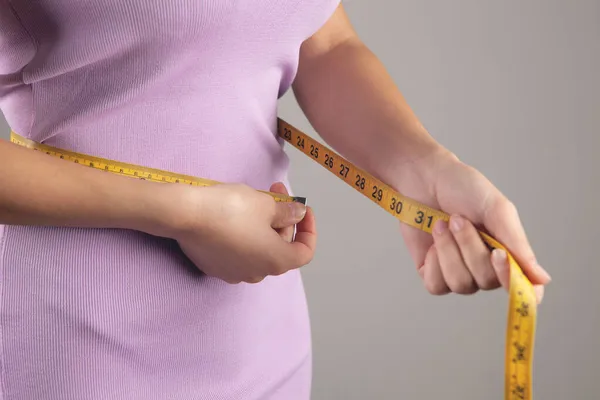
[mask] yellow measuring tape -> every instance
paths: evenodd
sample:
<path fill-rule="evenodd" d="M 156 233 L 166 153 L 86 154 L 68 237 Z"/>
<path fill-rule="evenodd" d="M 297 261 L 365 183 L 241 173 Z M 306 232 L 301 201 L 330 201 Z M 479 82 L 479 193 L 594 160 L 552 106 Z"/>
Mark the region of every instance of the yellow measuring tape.
<path fill-rule="evenodd" d="M 403 223 L 429 233 L 438 219 L 449 221 L 449 215 L 440 211 L 424 205 L 404 196 L 365 171 L 360 169 L 327 147 L 303 133 L 285 121 L 278 119 L 278 135 L 291 145 L 298 149 Z M 507 250 L 510 266 L 510 280 L 508 318 L 505 347 L 505 400 L 532 400 L 532 370 L 536 315 L 536 298 L 533 286 L 513 257 L 504 246 L 484 232 L 479 232 L 488 247 Z M 11 142 L 25 147 L 43 152 L 49 155 L 90 167 L 126 176 L 158 182 L 186 184 L 196 186 L 209 186 L 219 184 L 215 181 L 106 159 L 60 149 L 34 142 L 11 131 Z M 295 201 L 305 203 L 306 198 L 289 196 L 265 191 L 277 201 L 284 202 Z"/>

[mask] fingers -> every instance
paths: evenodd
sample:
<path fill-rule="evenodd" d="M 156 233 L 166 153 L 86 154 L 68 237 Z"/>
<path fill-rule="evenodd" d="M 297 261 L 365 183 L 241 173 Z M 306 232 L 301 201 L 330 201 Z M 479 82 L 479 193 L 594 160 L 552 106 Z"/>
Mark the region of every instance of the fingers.
<path fill-rule="evenodd" d="M 494 269 L 501 285 L 505 290 L 509 291 L 510 281 L 510 268 L 506 252 L 502 248 L 493 250 L 490 258 Z"/>
<path fill-rule="evenodd" d="M 437 251 L 437 259 L 439 263 L 441 272 L 447 285 L 451 291 L 460 294 L 470 294 L 475 293 L 478 289 L 477 285 L 469 269 L 466 265 L 458 245 L 452 233 L 448 228 L 448 223 L 440 219 L 434 227 L 433 232 L 435 247 Z"/>
<path fill-rule="evenodd" d="M 425 259 L 433 244 L 433 237 L 428 233 L 414 228 L 414 227 L 401 223 L 400 226 L 400 230 L 402 234 L 408 251 L 411 257 L 417 266 L 419 265 L 423 265 Z"/>
<path fill-rule="evenodd" d="M 487 229 L 492 236 L 503 244 L 508 249 L 518 262 L 526 276 L 530 279 L 533 284 L 540 284 L 544 285 L 550 282 L 551 277 L 542 267 L 538 265 L 533 251 L 529 243 L 517 211 L 513 204 L 501 195 L 497 195 L 485 211 L 484 218 L 484 223 Z"/>
<path fill-rule="evenodd" d="M 303 219 L 306 213 L 306 207 L 304 204 L 297 202 L 276 202 L 275 207 L 275 212 L 271 224 L 273 228 L 277 229 L 286 228 L 295 225 Z M 280 183 L 272 184 L 270 191 L 283 194 L 288 194 L 284 185 Z"/>
<path fill-rule="evenodd" d="M 496 249 L 492 251 L 491 257 L 491 261 L 494 268 L 497 276 L 503 288 L 508 291 L 510 286 L 510 266 L 507 255 L 505 250 L 501 249 Z M 544 285 L 534 285 L 537 303 L 540 304 L 543 298 L 544 294 Z"/>
<path fill-rule="evenodd" d="M 295 239 L 292 243 L 280 242 L 281 246 L 278 246 L 278 252 L 277 257 L 279 271 L 275 271 L 274 274 L 278 275 L 291 269 L 295 269 L 303 266 L 311 262 L 315 254 L 317 238 L 316 224 L 313 210 L 307 206 L 307 211 L 303 220 L 297 225 Z"/>
<path fill-rule="evenodd" d="M 542 285 L 534 285 L 534 290 L 536 294 L 537 303 L 540 304 L 542 301 L 544 295 L 545 287 Z"/>
<path fill-rule="evenodd" d="M 502 287 L 508 291 L 510 286 L 510 266 L 507 253 L 502 249 L 496 249 L 490 252 L 474 225 L 461 216 L 453 215 L 448 223 L 441 220 L 436 223 L 432 232 L 434 243 L 427 252 L 423 266 L 419 269 L 419 273 L 423 280 L 426 288 L 431 294 L 442 295 L 451 292 L 462 294 L 471 294 L 480 289 L 485 290 L 490 290 Z M 534 284 L 537 302 L 541 303 L 544 293 L 544 285 Z"/>
<path fill-rule="evenodd" d="M 294 232 L 294 226 L 295 222 L 291 222 L 293 223 L 285 224 L 285 227 L 277 228 L 274 227 L 277 231 L 281 238 L 287 242 L 291 242 L 293 238 Z M 284 184 L 279 181 L 271 186 L 270 191 L 276 193 L 288 195 L 289 194 Z M 275 206 L 280 208 L 278 204 Z"/>
<path fill-rule="evenodd" d="M 426 256 L 423 275 L 428 292 L 435 294 L 445 294 L 446 288 L 452 292 L 460 294 L 472 294 L 480 290 L 492 290 L 500 287 L 502 278 L 506 284 L 508 267 L 504 268 L 501 260 L 497 259 L 493 262 L 488 248 L 482 239 L 479 233 L 472 223 L 461 216 L 453 215 L 448 222 L 441 220 L 436 223 L 432 233 L 435 246 L 432 246 Z"/>
<path fill-rule="evenodd" d="M 419 272 L 424 282 L 426 290 L 433 295 L 442 295 L 452 292 L 446 283 L 446 282 L 441 270 L 440 263 L 437 257 L 437 252 L 434 245 L 429 248 L 425 258 L 424 266 L 420 268 Z"/>
<path fill-rule="evenodd" d="M 261 282 L 266 278 L 264 277 L 256 277 L 248 279 L 244 282 L 252 284 L 256 284 Z"/>
<path fill-rule="evenodd" d="M 315 217 L 311 208 L 308 206 L 305 217 L 297 226 L 296 236 L 293 242 L 282 241 L 274 234 L 275 238 L 270 246 L 270 258 L 272 261 L 271 265 L 267 266 L 262 276 L 245 279 L 244 282 L 253 284 L 261 282 L 268 276 L 278 276 L 284 274 L 290 270 L 299 268 L 310 263 L 315 255 L 317 236 Z"/>
<path fill-rule="evenodd" d="M 312 261 L 315 252 L 317 235 L 313 210 L 301 204 L 295 203 L 275 203 L 275 213 L 270 224 L 275 231 L 263 239 L 269 241 L 266 247 L 266 260 L 262 276 L 277 276 L 305 265 Z M 275 193 L 288 194 L 284 185 L 280 183 L 273 184 L 270 190 Z M 244 281 L 248 283 L 257 283 L 262 281 L 265 277 L 253 277 Z M 294 226 L 296 230 L 296 234 L 294 239 Z"/>
<path fill-rule="evenodd" d="M 299 267 L 307 264 L 311 262 L 314 256 L 316 249 L 317 237 L 316 222 L 313 210 L 309 207 L 307 207 L 307 211 L 305 217 L 297 226 L 294 242 L 290 243 L 289 245 L 295 253 L 297 258 L 296 266 Z"/>
<path fill-rule="evenodd" d="M 501 286 L 495 270 L 490 259 L 490 251 L 483 241 L 479 233 L 473 225 L 463 217 L 457 215 L 453 215 L 450 220 L 449 226 L 453 237 L 460 251 L 466 267 L 470 273 L 478 287 L 483 290 L 492 290 Z"/>

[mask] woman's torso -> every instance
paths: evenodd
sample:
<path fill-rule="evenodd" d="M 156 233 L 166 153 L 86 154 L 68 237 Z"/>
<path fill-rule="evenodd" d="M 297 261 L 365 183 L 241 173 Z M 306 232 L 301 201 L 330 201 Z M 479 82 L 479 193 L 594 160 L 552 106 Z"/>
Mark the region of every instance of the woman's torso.
<path fill-rule="evenodd" d="M 296 70 L 299 44 L 323 24 L 336 7 L 337 0 L 214 0 L 210 1 L 116 0 L 0 0 L 0 106 L 13 130 L 32 139 L 79 152 L 221 181 L 242 182 L 263 190 L 276 180 L 285 180 L 288 161 L 275 134 L 277 98 L 288 89 Z M 306 399 L 310 388 L 310 334 L 302 283 L 296 271 L 258 284 L 231 286 L 198 273 L 173 242 L 132 231 L 25 227 L 0 227 L 0 334 L 1 400 L 44 399 Z"/>

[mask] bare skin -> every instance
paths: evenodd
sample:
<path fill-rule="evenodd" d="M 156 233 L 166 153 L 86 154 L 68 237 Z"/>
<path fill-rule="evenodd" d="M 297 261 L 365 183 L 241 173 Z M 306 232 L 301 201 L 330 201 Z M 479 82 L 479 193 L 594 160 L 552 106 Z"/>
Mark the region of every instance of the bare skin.
<path fill-rule="evenodd" d="M 407 196 L 453 215 L 450 224 L 438 223 L 433 236 L 405 225 L 401 226 L 402 235 L 426 288 L 430 293 L 438 295 L 449 293 L 472 294 L 479 290 L 490 290 L 502 287 L 508 290 L 509 278 L 505 251 L 495 251 L 493 257 L 475 230 L 475 226 L 489 233 L 505 245 L 516 258 L 535 287 L 540 301 L 543 295 L 543 289 L 551 277 L 537 263 L 514 204 L 478 171 L 460 161 L 453 153 L 436 142 L 425 129 L 407 103 L 380 61 L 361 41 L 353 29 L 341 5 L 324 27 L 304 43 L 301 50 L 299 71 L 294 84 L 294 92 L 301 107 L 314 127 L 325 141 L 344 156 Z"/>

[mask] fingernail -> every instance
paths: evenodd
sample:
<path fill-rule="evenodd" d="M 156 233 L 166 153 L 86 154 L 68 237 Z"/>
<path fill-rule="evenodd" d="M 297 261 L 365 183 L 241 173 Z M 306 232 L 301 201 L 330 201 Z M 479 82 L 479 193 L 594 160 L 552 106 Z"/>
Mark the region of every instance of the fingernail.
<path fill-rule="evenodd" d="M 540 286 L 536 285 L 535 287 L 534 285 L 534 289 L 536 296 L 538 304 L 542 304 L 541 303 L 543 300 L 545 289 L 544 291 L 544 286 Z"/>
<path fill-rule="evenodd" d="M 303 219 L 307 211 L 306 206 L 303 204 L 298 202 L 295 202 L 291 203 L 294 217 L 297 221 Z"/>
<path fill-rule="evenodd" d="M 435 224 L 434 229 L 434 233 L 438 234 L 438 235 L 442 234 L 447 230 L 447 226 L 448 226 L 447 222 L 443 220 L 440 220 Z"/>
<path fill-rule="evenodd" d="M 459 232 L 462 228 L 464 225 L 464 220 L 461 216 L 455 215 L 453 215 L 450 220 L 450 229 L 454 232 Z"/>
<path fill-rule="evenodd" d="M 492 252 L 492 258 L 494 263 L 498 266 L 505 266 L 507 261 L 507 254 L 505 250 L 501 249 L 494 249 Z"/>
<path fill-rule="evenodd" d="M 547 282 L 550 282 L 552 279 L 548 272 L 544 269 L 538 264 L 536 264 L 536 268 L 537 270 Z"/>

